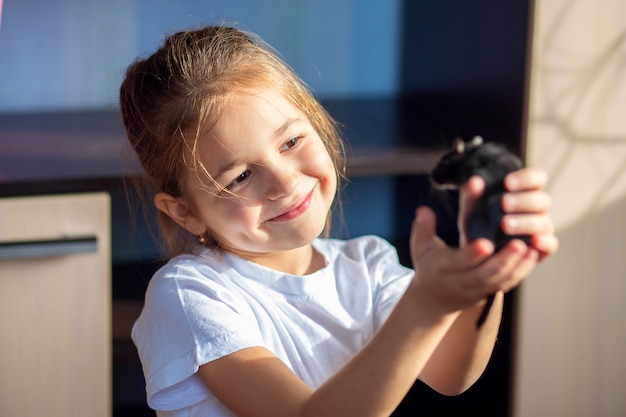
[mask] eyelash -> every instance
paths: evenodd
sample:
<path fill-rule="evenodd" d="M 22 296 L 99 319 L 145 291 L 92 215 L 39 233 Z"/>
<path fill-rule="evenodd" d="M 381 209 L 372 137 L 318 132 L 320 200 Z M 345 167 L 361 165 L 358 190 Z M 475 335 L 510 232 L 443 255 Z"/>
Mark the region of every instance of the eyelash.
<path fill-rule="evenodd" d="M 293 148 L 298 146 L 301 142 L 303 138 L 303 136 L 296 136 L 292 138 L 291 138 L 286 142 L 285 142 L 281 148 L 281 151 L 285 151 Z"/>
<path fill-rule="evenodd" d="M 229 184 L 225 187 L 228 191 L 235 187 L 246 181 L 249 176 L 251 175 L 251 171 L 247 170 L 243 172 Z"/>
<path fill-rule="evenodd" d="M 251 170 L 246 170 L 240 174 L 229 184 L 224 188 L 230 191 L 231 189 L 240 185 L 244 182 L 249 178 L 251 174 Z M 300 145 L 300 144 L 304 136 L 297 136 L 292 138 L 291 138 L 284 143 L 280 150 L 283 152 L 288 151 Z"/>

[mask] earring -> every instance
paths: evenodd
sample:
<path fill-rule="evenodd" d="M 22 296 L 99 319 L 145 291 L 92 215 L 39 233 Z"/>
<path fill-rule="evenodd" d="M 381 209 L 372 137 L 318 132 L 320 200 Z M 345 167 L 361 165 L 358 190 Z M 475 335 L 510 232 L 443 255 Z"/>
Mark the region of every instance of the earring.
<path fill-rule="evenodd" d="M 204 234 L 200 234 L 198 237 L 198 242 L 200 245 L 204 245 L 206 242 L 206 238 Z"/>

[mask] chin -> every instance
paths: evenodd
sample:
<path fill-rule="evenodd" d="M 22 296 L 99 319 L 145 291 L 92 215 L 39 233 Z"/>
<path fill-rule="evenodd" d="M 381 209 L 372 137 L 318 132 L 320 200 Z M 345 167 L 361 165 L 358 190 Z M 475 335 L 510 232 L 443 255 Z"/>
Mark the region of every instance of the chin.
<path fill-rule="evenodd" d="M 297 249 L 310 244 L 323 233 L 324 227 L 321 228 L 307 228 L 307 230 L 301 230 L 297 233 L 291 233 L 281 237 L 277 236 L 273 238 L 276 245 L 270 245 L 278 248 L 276 250 L 288 250 Z"/>

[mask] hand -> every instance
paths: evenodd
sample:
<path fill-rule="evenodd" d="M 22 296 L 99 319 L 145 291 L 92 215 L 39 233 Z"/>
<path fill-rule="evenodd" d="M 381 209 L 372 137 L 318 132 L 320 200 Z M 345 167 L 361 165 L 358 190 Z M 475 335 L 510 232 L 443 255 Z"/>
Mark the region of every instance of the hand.
<path fill-rule="evenodd" d="M 559 245 L 558 239 L 554 234 L 554 225 L 549 213 L 551 202 L 550 198 L 544 189 L 547 183 L 547 175 L 542 169 L 529 167 L 508 174 L 504 179 L 507 192 L 502 199 L 502 208 L 506 214 L 503 219 L 502 226 L 505 233 L 513 235 L 531 235 L 531 247 L 538 251 L 538 259 L 542 260 L 556 251 Z M 462 220 L 464 219 L 476 200 L 484 191 L 484 182 L 482 178 L 476 176 L 471 178 L 460 190 L 459 229 L 461 233 L 460 239 L 461 245 L 467 243 Z"/>
<path fill-rule="evenodd" d="M 411 234 L 411 256 L 416 275 L 411 287 L 418 299 L 416 304 L 428 309 L 432 315 L 441 316 L 456 312 L 483 302 L 486 297 L 499 291 L 508 291 L 517 286 L 532 270 L 537 263 L 538 250 L 530 249 L 520 240 L 514 240 L 495 254 L 493 244 L 485 239 L 478 239 L 470 243 L 466 243 L 457 249 L 447 246 L 436 234 L 435 224 L 436 220 L 433 211 L 426 207 L 420 207 L 417 211 Z"/>

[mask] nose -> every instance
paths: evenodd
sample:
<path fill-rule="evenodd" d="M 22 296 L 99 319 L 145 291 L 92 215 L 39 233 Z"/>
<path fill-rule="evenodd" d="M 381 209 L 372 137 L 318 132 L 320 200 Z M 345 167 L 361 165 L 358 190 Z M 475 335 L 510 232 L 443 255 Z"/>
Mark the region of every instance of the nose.
<path fill-rule="evenodd" d="M 279 165 L 278 163 L 267 169 L 266 189 L 266 193 L 265 197 L 269 200 L 276 200 L 293 194 L 293 193 L 296 188 L 298 180 L 298 176 L 296 170 L 288 164 Z"/>

